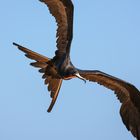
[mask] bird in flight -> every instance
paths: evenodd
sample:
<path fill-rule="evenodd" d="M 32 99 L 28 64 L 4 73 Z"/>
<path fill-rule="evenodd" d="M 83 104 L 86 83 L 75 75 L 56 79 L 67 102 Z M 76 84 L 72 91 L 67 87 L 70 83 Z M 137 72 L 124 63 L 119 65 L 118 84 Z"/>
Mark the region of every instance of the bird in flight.
<path fill-rule="evenodd" d="M 26 57 L 27 57 L 34 60 L 36 60 L 30 64 L 33 66 L 39 68 L 39 72 L 43 73 L 42 79 L 43 78 L 44 79 L 44 83 L 48 86 L 48 91 L 50 91 L 50 96 L 52 100 L 49 107 L 47 111 L 50 113 L 56 101 L 63 80 L 68 80 L 72 78 L 76 78 L 76 77 L 84 81 L 88 80 L 89 81 L 96 82 L 101 85 L 105 86 L 105 87 L 114 91 L 119 100 L 122 104 L 120 111 L 120 113 L 123 122 L 127 128 L 133 135 L 133 136 L 137 138 L 137 140 L 140 140 L 140 91 L 133 85 L 125 81 L 105 73 L 97 70 L 81 70 L 75 67 L 72 63 L 70 57 L 70 52 L 71 44 L 73 36 L 73 18 L 74 8 L 73 4 L 71 0 L 39 0 L 42 2 L 46 4 L 51 14 L 54 16 L 57 23 L 57 31 L 56 35 L 57 41 L 56 40 L 57 46 L 56 44 L 57 49 L 55 52 L 55 56 L 51 59 L 45 56 L 41 55 L 26 48 L 16 43 L 12 43 L 19 48 L 18 49 L 24 52 Z"/>

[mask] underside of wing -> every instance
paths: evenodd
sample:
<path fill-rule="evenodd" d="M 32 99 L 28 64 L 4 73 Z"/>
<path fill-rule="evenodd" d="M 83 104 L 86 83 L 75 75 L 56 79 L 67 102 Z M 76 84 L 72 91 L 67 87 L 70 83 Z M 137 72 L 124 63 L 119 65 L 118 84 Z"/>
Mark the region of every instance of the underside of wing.
<path fill-rule="evenodd" d="M 55 17 L 57 24 L 58 27 L 56 35 L 57 39 L 57 46 L 58 50 L 56 52 L 56 57 L 61 57 L 65 52 L 69 53 L 73 34 L 73 5 L 71 1 L 72 0 L 40 0 L 40 1 L 45 3 L 48 7 L 51 14 Z"/>
<path fill-rule="evenodd" d="M 122 119 L 128 130 L 130 130 L 135 137 L 139 140 L 140 140 L 140 93 L 138 89 L 131 84 L 126 82 L 122 80 L 112 76 L 104 73 L 100 71 L 87 71 L 79 70 L 79 74 L 86 79 L 93 82 L 97 82 L 97 83 L 106 87 L 109 89 L 113 90 L 122 104 L 120 111 L 120 112 Z"/>

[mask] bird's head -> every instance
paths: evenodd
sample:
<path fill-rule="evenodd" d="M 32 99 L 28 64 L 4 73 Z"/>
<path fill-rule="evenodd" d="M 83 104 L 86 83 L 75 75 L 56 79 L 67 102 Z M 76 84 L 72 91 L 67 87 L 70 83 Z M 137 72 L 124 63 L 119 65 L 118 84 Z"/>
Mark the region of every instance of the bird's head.
<path fill-rule="evenodd" d="M 80 75 L 77 69 L 73 67 L 72 67 L 68 69 L 67 70 L 65 73 L 64 79 L 66 80 L 76 77 L 82 80 L 86 83 L 86 79 Z"/>
<path fill-rule="evenodd" d="M 86 79 L 80 75 L 78 71 L 73 74 L 78 78 L 82 80 L 86 83 Z"/>
<path fill-rule="evenodd" d="M 80 75 L 77 69 L 75 68 L 72 70 L 71 71 L 73 76 L 78 78 L 82 80 L 86 83 L 86 79 Z"/>

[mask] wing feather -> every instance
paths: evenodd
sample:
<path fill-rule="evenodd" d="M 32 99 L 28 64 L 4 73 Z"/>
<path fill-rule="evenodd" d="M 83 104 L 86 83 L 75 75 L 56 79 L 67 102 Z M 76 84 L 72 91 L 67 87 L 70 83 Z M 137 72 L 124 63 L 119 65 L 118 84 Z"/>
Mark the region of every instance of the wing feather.
<path fill-rule="evenodd" d="M 61 57 L 65 52 L 69 53 L 73 34 L 73 12 L 74 10 L 73 5 L 71 1 L 72 0 L 40 0 L 40 1 L 45 3 L 48 7 L 51 14 L 55 17 L 57 23 L 57 27 L 58 26 L 56 35 L 57 39 L 57 46 L 58 50 L 56 51 L 56 55 L 57 57 Z"/>
<path fill-rule="evenodd" d="M 79 70 L 79 74 L 86 79 L 90 81 L 99 83 L 99 84 L 104 86 L 114 91 L 115 91 L 115 93 L 122 104 L 120 111 L 120 114 L 122 118 L 123 123 L 124 123 L 128 130 L 130 130 L 133 135 L 139 140 L 140 140 L 140 93 L 138 89 L 136 87 L 129 83 L 117 78 L 107 74 L 100 71 L 85 71 Z"/>

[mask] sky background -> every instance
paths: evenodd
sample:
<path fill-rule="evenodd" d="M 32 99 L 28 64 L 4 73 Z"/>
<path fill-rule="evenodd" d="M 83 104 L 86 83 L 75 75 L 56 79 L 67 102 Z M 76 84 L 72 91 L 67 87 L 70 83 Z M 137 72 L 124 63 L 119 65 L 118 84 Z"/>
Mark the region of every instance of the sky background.
<path fill-rule="evenodd" d="M 30 49 L 38 52 L 51 58 L 54 54 L 55 48 L 55 42 L 56 24 L 54 19 L 50 14 L 47 7 L 37 0 L 12 0 L 8 1 L 1 0 L 0 5 L 0 86 L 0 139 L 3 140 L 77 140 L 134 140 L 133 136 L 127 130 L 123 124 L 119 114 L 120 104 L 113 92 L 97 84 L 88 82 L 85 85 L 83 81 L 76 79 L 63 82 L 58 99 L 51 113 L 46 113 L 51 100 L 47 88 L 43 83 L 44 82 L 41 78 L 41 74 L 36 69 L 29 66 L 30 60 L 24 57 L 23 53 L 18 50 L 12 44 L 13 41 L 23 45 Z M 75 8 L 74 19 L 74 36 L 71 49 L 71 58 L 74 65 L 82 69 L 97 69 L 118 77 L 134 84 L 140 90 L 140 78 L 139 74 L 140 70 L 140 0 L 73 0 Z"/>

